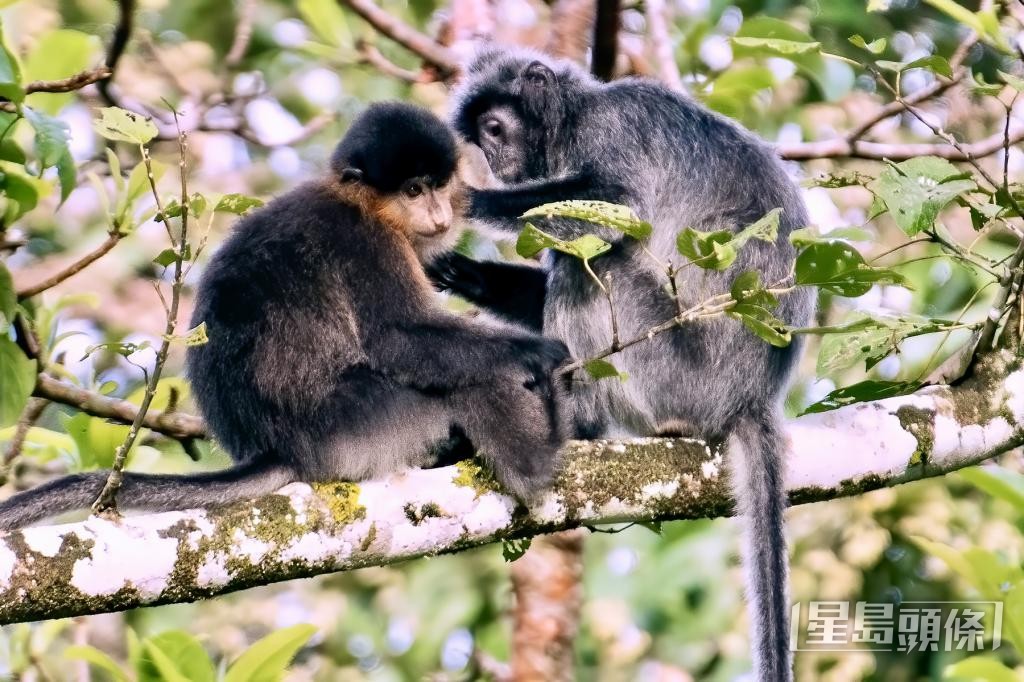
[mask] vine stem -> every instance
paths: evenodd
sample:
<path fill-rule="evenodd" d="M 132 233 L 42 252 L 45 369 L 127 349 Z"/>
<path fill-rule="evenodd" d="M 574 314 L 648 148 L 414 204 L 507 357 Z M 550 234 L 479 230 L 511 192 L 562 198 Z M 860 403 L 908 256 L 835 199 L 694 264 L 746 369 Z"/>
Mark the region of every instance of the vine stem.
<path fill-rule="evenodd" d="M 143 145 L 143 159 L 155 201 L 172 244 L 176 249 L 170 302 L 167 312 L 164 335 L 156 357 L 153 371 L 149 374 L 142 402 L 125 438 L 116 451 L 111 471 L 104 486 L 93 505 L 92 510 L 94 514 L 117 515 L 116 496 L 123 482 L 123 472 L 127 457 L 143 425 L 147 413 L 152 402 L 175 335 L 183 281 L 185 253 L 188 248 L 187 236 L 189 208 L 186 177 L 186 137 L 178 124 L 177 112 L 172 109 L 178 133 L 179 155 L 179 170 L 181 185 L 181 224 L 179 236 L 175 239 L 169 219 L 163 211 L 162 204 L 155 182 L 150 156 Z"/>

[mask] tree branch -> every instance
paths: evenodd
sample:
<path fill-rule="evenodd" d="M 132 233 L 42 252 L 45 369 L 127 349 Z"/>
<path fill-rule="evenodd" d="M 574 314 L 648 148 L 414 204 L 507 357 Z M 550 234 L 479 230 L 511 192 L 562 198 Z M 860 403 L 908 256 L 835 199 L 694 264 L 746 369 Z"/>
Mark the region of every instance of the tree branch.
<path fill-rule="evenodd" d="M 115 29 L 113 37 L 107 51 L 106 64 L 110 72 L 108 78 L 100 82 L 99 86 L 100 94 L 109 106 L 118 106 L 118 103 L 109 90 L 114 78 L 117 66 L 127 47 L 134 25 L 134 15 L 136 0 L 119 0 L 119 21 Z"/>
<path fill-rule="evenodd" d="M 778 145 L 777 149 L 781 157 L 788 160 L 804 161 L 816 159 L 837 158 L 853 158 L 900 161 L 921 156 L 932 155 L 954 161 L 968 161 L 989 156 L 1002 150 L 1004 142 L 1004 131 L 997 133 L 973 143 L 961 145 L 962 149 L 957 149 L 946 142 L 934 143 L 883 143 L 858 140 L 851 141 L 846 137 L 818 141 Z M 1024 126 L 1011 127 L 1009 135 L 1011 144 L 1016 144 L 1024 140 Z"/>
<path fill-rule="evenodd" d="M 597 0 L 597 9 L 593 32 L 594 36 L 591 71 L 598 78 L 606 81 L 611 80 L 614 72 L 618 48 L 618 40 L 620 24 L 620 0 Z"/>
<path fill-rule="evenodd" d="M 137 405 L 126 400 L 108 397 L 55 379 L 46 375 L 39 375 L 33 396 L 73 407 L 94 416 L 108 419 L 125 424 L 131 424 L 135 419 L 139 409 Z M 144 427 L 176 439 L 206 438 L 208 434 L 205 422 L 199 417 L 183 413 L 171 412 L 148 411 L 142 423 Z"/>
<path fill-rule="evenodd" d="M 0 536 L 0 623 L 34 620 L 201 599 L 261 584 L 457 551 L 505 539 L 600 523 L 703 518 L 729 514 L 732 506 L 721 455 L 697 440 L 648 438 L 630 441 L 572 442 L 565 450 L 565 466 L 554 486 L 525 511 L 468 463 L 439 469 L 410 471 L 382 481 L 320 485 L 292 484 L 273 495 L 217 509 L 184 511 L 124 518 L 116 522 L 94 517 L 82 523 L 25 529 Z M 788 486 L 793 504 L 826 500 L 940 475 L 983 461 L 1024 444 L 1024 371 L 1011 351 L 986 354 L 970 377 L 955 387 L 931 387 L 914 394 L 803 417 L 789 423 Z"/>
<path fill-rule="evenodd" d="M 107 239 L 95 249 L 52 276 L 34 285 L 18 290 L 17 295 L 20 300 L 32 297 L 55 286 L 78 273 L 113 249 L 124 235 L 117 231 L 109 233 Z"/>
<path fill-rule="evenodd" d="M 443 79 L 459 74 L 460 69 L 457 59 L 448 49 L 382 9 L 370 0 L 337 0 L 344 6 L 349 7 L 378 31 L 419 56 L 440 71 Z"/>
<path fill-rule="evenodd" d="M 87 70 L 63 79 L 47 81 L 33 81 L 27 84 L 25 88 L 26 95 L 37 93 L 65 93 L 79 90 L 87 86 L 104 80 L 110 77 L 113 72 L 106 66 L 102 66 Z M 12 113 L 18 111 L 12 102 L 0 102 L 0 110 Z"/>

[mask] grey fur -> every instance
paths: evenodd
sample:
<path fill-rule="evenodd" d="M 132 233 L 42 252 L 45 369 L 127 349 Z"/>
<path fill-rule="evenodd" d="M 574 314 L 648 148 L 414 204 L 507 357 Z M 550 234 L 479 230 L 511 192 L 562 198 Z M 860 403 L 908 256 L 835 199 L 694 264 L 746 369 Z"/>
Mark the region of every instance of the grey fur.
<path fill-rule="evenodd" d="M 725 292 L 738 274 L 755 268 L 767 285 L 783 280 L 796 257 L 787 234 L 808 223 L 804 204 L 773 150 L 754 135 L 697 103 L 648 80 L 628 79 L 602 84 L 572 64 L 525 51 L 491 50 L 476 57 L 454 102 L 455 129 L 484 150 L 497 177 L 510 185 L 473 193 L 470 216 L 507 236 L 523 227 L 517 215 L 536 204 L 565 199 L 597 199 L 626 204 L 654 225 L 647 247 L 660 259 L 680 263 L 674 239 L 683 228 L 740 230 L 775 208 L 783 208 L 778 243 L 749 242 L 729 271 L 721 273 L 688 266 L 677 278 L 683 305 L 688 307 Z M 570 401 L 577 435 L 588 437 L 685 431 L 713 440 L 733 439 L 734 488 L 749 531 L 745 560 L 754 626 L 754 660 L 761 682 L 784 682 L 792 678 L 788 641 L 787 563 L 782 511 L 785 506 L 781 436 L 779 426 L 780 403 L 799 353 L 799 342 L 783 349 L 769 346 L 732 319 L 714 319 L 655 337 L 609 358 L 629 379 L 577 382 Z M 550 251 L 545 260 L 546 280 L 538 285 L 531 269 L 510 265 L 502 275 L 458 256 L 449 256 L 434 265 L 430 273 L 441 284 L 504 313 L 485 292 L 546 289 L 543 332 L 564 341 L 575 358 L 589 358 L 610 345 L 610 318 L 605 299 L 574 258 Z M 595 232 L 614 247 L 591 264 L 600 277 L 611 274 L 620 338 L 631 338 L 674 316 L 676 308 L 666 290 L 667 276 L 628 237 L 575 220 L 547 220 L 537 226 L 564 239 Z M 813 291 L 802 290 L 783 297 L 776 314 L 790 324 L 805 325 L 812 317 Z M 508 317 L 530 319 L 529 311 L 507 308 Z"/>

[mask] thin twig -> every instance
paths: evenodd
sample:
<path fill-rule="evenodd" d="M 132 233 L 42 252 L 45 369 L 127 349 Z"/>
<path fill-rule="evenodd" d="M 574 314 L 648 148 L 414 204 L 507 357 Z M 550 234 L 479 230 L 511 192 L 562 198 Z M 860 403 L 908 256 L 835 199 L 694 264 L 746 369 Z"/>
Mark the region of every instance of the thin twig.
<path fill-rule="evenodd" d="M 653 53 L 658 66 L 660 78 L 670 89 L 680 92 L 684 90 L 667 25 L 667 9 L 663 0 L 644 0 L 646 18 L 649 29 L 649 36 Z"/>
<path fill-rule="evenodd" d="M 593 45 L 591 71 L 597 78 L 607 81 L 613 77 L 617 57 L 620 22 L 620 0 L 597 0 L 597 9 L 593 32 Z"/>
<path fill-rule="evenodd" d="M 961 144 L 957 147 L 942 143 L 886 143 L 863 141 L 850 142 L 843 138 L 801 143 L 783 144 L 776 147 L 780 156 L 786 160 L 803 161 L 820 159 L 850 158 L 901 161 L 922 156 L 936 156 L 952 161 L 971 161 L 989 156 L 1001 150 L 1004 143 L 1004 133 L 1001 131 L 993 135 L 969 144 Z M 1024 126 L 1018 126 L 1010 129 L 1009 138 L 1011 145 L 1024 140 Z"/>
<path fill-rule="evenodd" d="M 187 137 L 179 128 L 179 172 L 181 184 L 181 197 L 180 231 L 176 241 L 171 231 L 169 217 L 163 215 L 163 221 L 176 251 L 171 292 L 170 310 L 167 315 L 163 339 L 157 354 L 153 369 L 148 378 L 145 393 L 126 437 L 116 451 L 110 474 L 92 509 L 95 514 L 117 515 L 116 496 L 123 480 L 123 471 L 128 455 L 142 427 L 147 412 L 156 393 L 163 368 L 166 362 L 175 333 L 183 283 L 184 262 L 189 245 L 187 239 L 188 230 L 189 202 L 186 177 L 186 165 Z M 159 193 L 155 185 L 149 154 L 141 144 L 151 189 L 159 211 L 163 214 Z M 177 125 L 177 111 L 171 110 Z"/>
<path fill-rule="evenodd" d="M 374 45 L 363 39 L 359 39 L 356 43 L 356 49 L 362 63 L 372 66 L 385 75 L 410 83 L 427 82 L 430 74 L 416 72 L 399 66 L 387 59 Z"/>
<path fill-rule="evenodd" d="M 106 65 L 87 70 L 63 79 L 45 81 L 41 80 L 28 83 L 25 87 L 25 95 L 37 93 L 65 93 L 79 90 L 87 86 L 104 80 L 110 77 L 113 72 Z M 0 110 L 12 113 L 18 111 L 13 102 L 0 102 Z"/>
<path fill-rule="evenodd" d="M 3 461 L 4 468 L 8 467 L 21 452 L 26 438 L 29 431 L 39 419 L 50 401 L 42 398 L 30 398 L 18 419 L 14 433 L 4 454 Z"/>
<path fill-rule="evenodd" d="M 385 11 L 370 0 L 338 0 L 341 4 L 351 9 L 364 19 L 379 32 L 414 53 L 439 70 L 443 79 L 457 75 L 460 71 L 458 60 L 449 50 L 426 35 L 421 33 L 409 25 Z"/>
<path fill-rule="evenodd" d="M 226 67 L 233 68 L 237 67 L 244 57 L 248 49 L 251 40 L 256 10 L 256 0 L 241 0 L 239 4 L 238 17 L 233 41 L 224 61 Z"/>
<path fill-rule="evenodd" d="M 95 249 L 57 273 L 50 277 L 34 285 L 19 290 L 17 294 L 19 300 L 29 298 L 49 289 L 70 278 L 112 250 L 123 237 L 122 232 L 109 232 L 107 239 Z"/>
<path fill-rule="evenodd" d="M 118 64 L 125 51 L 133 30 L 136 0 L 119 0 L 119 21 L 117 25 L 110 45 L 107 52 L 106 65 L 110 71 L 109 77 L 99 82 L 99 91 L 104 100 L 113 107 L 119 104 L 110 92 L 110 87 L 113 82 Z"/>

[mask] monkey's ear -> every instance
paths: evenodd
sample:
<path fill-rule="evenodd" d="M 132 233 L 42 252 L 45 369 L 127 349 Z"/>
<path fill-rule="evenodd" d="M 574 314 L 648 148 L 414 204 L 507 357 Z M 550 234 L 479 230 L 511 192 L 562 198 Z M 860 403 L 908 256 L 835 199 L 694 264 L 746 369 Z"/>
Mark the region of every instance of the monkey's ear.
<path fill-rule="evenodd" d="M 553 72 L 547 65 L 540 61 L 535 61 L 527 66 L 523 73 L 523 77 L 527 84 L 533 87 L 540 89 L 549 88 L 554 84 L 555 76 Z"/>
<path fill-rule="evenodd" d="M 348 167 L 343 169 L 340 174 L 341 182 L 355 182 L 362 181 L 363 177 L 363 171 L 357 168 Z"/>

